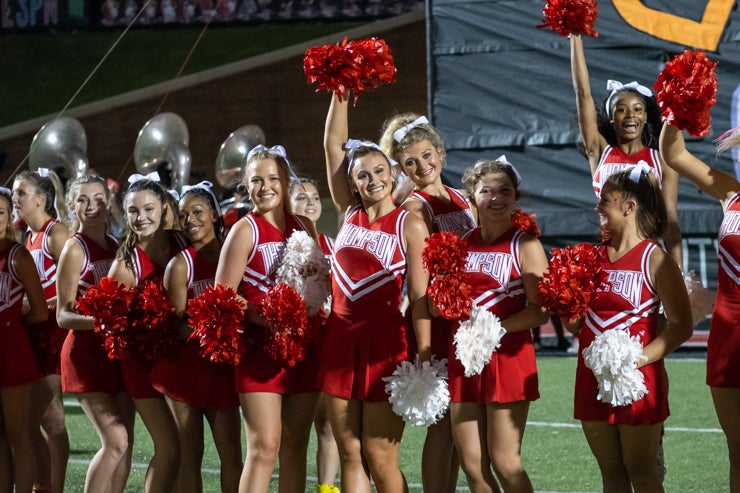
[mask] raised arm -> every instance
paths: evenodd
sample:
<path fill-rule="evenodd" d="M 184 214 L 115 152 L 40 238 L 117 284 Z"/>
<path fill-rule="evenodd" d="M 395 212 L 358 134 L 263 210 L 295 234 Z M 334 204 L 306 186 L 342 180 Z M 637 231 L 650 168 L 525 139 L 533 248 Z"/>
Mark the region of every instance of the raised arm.
<path fill-rule="evenodd" d="M 60 327 L 75 330 L 91 330 L 95 327 L 93 317 L 82 315 L 75 311 L 75 305 L 81 272 L 84 260 L 84 255 L 81 245 L 74 239 L 69 239 L 63 249 L 58 262 L 56 282 L 57 300 L 57 311 L 56 315 L 57 323 Z"/>
<path fill-rule="evenodd" d="M 340 103 L 338 96 L 333 93 L 325 125 L 324 144 L 327 172 L 327 177 L 329 188 L 335 208 L 340 215 L 344 213 L 349 206 L 354 204 L 355 200 L 350 189 L 347 177 L 347 171 L 344 166 L 345 154 L 343 147 L 348 138 L 348 92 Z"/>
<path fill-rule="evenodd" d="M 677 127 L 664 123 L 661 133 L 659 146 L 661 157 L 666 165 L 673 169 L 691 181 L 703 191 L 719 200 L 724 207 L 726 200 L 740 190 L 740 183 L 733 177 L 709 166 L 689 152 L 686 148 L 682 133 Z"/>
<path fill-rule="evenodd" d="M 680 228 L 678 220 L 677 204 L 678 200 L 679 175 L 676 171 L 661 162 L 661 167 L 663 172 L 662 185 L 661 189 L 666 207 L 667 222 L 663 236 L 663 240 L 667 251 L 671 258 L 673 258 L 677 265 L 683 270 L 683 257 Z"/>
<path fill-rule="evenodd" d="M 598 130 L 597 115 L 591 91 L 588 71 L 584 53 L 581 35 L 571 34 L 570 39 L 572 80 L 576 98 L 577 115 L 580 133 L 591 170 L 592 175 L 594 174 L 606 142 Z"/>

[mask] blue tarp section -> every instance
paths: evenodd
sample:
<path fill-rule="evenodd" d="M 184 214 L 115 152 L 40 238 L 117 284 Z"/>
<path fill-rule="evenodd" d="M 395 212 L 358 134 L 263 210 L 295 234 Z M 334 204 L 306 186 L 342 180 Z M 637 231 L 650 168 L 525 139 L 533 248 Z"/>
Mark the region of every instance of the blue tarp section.
<path fill-rule="evenodd" d="M 536 212 L 544 237 L 586 236 L 596 234 L 595 202 L 588 163 L 577 149 L 579 137 L 570 67 L 569 40 L 548 29 L 536 29 L 542 20 L 543 0 L 478 1 L 446 0 L 428 0 L 429 28 L 429 115 L 445 139 L 448 161 L 444 176 L 448 183 L 458 187 L 464 169 L 480 158 L 495 158 L 504 153 L 518 167 L 523 177 L 523 208 Z M 651 87 L 666 61 L 690 46 L 657 38 L 630 25 L 619 13 L 612 2 L 600 1 L 596 27 L 600 37 L 583 37 L 593 94 L 599 105 L 607 95 L 606 80 L 613 79 L 627 82 L 635 80 Z M 712 134 L 702 139 L 688 139 L 688 148 L 703 160 L 734 175 L 733 157 L 730 153 L 717 157 L 712 139 L 728 129 L 738 125 L 738 98 L 734 95 L 740 85 L 740 14 L 734 4 L 724 27 L 717 50 L 706 52 L 718 65 L 719 89 L 716 106 L 712 113 Z M 715 237 L 723 214 L 717 201 L 703 194 L 682 177 L 679 195 L 679 217 L 681 229 L 686 237 Z M 701 21 L 706 3 L 693 0 L 648 1 L 643 6 L 695 21 Z"/>

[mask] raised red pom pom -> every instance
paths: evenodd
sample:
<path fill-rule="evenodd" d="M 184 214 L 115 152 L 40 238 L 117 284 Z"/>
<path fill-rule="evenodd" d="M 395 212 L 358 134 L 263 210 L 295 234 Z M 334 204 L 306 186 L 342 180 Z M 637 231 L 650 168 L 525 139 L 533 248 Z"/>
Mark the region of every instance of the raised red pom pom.
<path fill-rule="evenodd" d="M 341 98 L 346 91 L 351 90 L 354 96 L 355 103 L 362 92 L 373 90 L 383 84 L 395 82 L 396 70 L 390 49 L 383 39 L 373 38 L 361 39 L 348 42 L 345 37 L 341 44 L 312 47 L 305 52 L 304 59 L 304 73 L 309 84 L 317 83 L 317 91 L 322 90 L 333 92 Z"/>
<path fill-rule="evenodd" d="M 186 313 L 190 316 L 189 323 L 193 330 L 190 339 L 198 340 L 202 355 L 215 363 L 221 362 L 233 365 L 238 365 L 246 350 L 246 343 L 243 336 L 244 329 L 243 324 L 245 313 L 243 303 L 236 297 L 236 293 L 233 289 L 218 285 L 214 287 L 210 286 L 197 297 L 189 301 Z"/>
<path fill-rule="evenodd" d="M 584 34 L 596 37 L 600 34 L 594 30 L 594 25 L 598 15 L 598 8 L 595 0 L 547 0 L 546 4 L 542 11 L 544 18 L 542 23 L 536 27 L 541 28 L 545 28 L 549 27 L 554 31 L 558 31 L 561 36 L 567 36 L 571 34 Z"/>
<path fill-rule="evenodd" d="M 582 243 L 560 249 L 555 247 L 551 253 L 551 259 L 549 263 L 549 272 L 544 275 L 544 279 L 538 284 L 538 299 L 540 304 L 557 316 L 570 320 L 580 319 L 588 310 L 590 302 L 596 294 L 607 282 L 608 274 L 603 268 L 604 257 L 597 247 L 590 244 Z"/>
<path fill-rule="evenodd" d="M 305 358 L 307 348 L 313 338 L 312 327 L 309 322 L 305 303 L 296 290 L 284 283 L 279 283 L 269 289 L 262 301 L 262 315 L 270 325 L 265 350 L 273 360 L 282 365 L 289 368 L 293 367 Z"/>
<path fill-rule="evenodd" d="M 534 218 L 536 214 L 532 213 L 527 213 L 520 209 L 516 209 L 511 217 L 511 222 L 514 227 L 534 237 L 539 237 L 541 233 L 538 225 Z"/>
<path fill-rule="evenodd" d="M 701 51 L 686 50 L 682 54 L 676 55 L 672 61 L 668 62 L 654 84 L 656 99 L 662 111 L 662 120 L 688 132 L 691 136 L 700 137 L 709 133 L 711 118 L 710 111 L 716 102 L 716 93 L 718 85 L 715 69 L 717 62 L 713 62 Z"/>

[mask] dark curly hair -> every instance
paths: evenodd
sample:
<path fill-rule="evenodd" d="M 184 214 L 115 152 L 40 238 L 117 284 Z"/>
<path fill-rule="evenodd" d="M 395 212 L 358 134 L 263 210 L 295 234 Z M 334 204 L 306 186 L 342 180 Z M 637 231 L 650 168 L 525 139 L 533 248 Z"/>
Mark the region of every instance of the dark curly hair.
<path fill-rule="evenodd" d="M 635 90 L 631 88 L 623 88 L 616 91 L 610 102 L 610 112 L 621 94 L 628 92 L 633 93 L 643 101 L 647 116 L 647 120 L 644 127 L 641 138 L 643 145 L 651 148 L 658 149 L 658 144 L 659 136 L 662 125 L 660 108 L 654 96 L 646 97 Z M 605 139 L 609 145 L 614 146 L 618 144 L 615 130 L 611 121 L 610 115 L 606 110 L 606 104 L 610 99 L 608 94 L 604 99 L 600 107 L 596 105 L 597 123 L 598 131 Z"/>

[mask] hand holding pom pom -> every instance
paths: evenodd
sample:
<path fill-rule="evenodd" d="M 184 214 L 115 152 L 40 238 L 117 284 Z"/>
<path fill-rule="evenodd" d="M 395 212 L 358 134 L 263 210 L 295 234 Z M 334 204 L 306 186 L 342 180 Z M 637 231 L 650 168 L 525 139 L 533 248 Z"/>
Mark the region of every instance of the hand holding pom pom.
<path fill-rule="evenodd" d="M 110 359 L 121 359 L 127 347 L 127 342 L 124 334 L 128 326 L 128 316 L 134 295 L 134 291 L 125 287 L 125 285 L 109 277 L 103 277 L 98 285 L 92 286 L 77 300 L 76 308 L 79 313 L 88 316 L 92 316 L 94 320 L 94 329 L 103 339 L 106 352 Z"/>
<path fill-rule="evenodd" d="M 454 343 L 456 347 L 456 357 L 463 365 L 465 370 L 464 375 L 467 377 L 480 374 L 484 366 L 490 362 L 493 353 L 500 345 L 500 341 L 506 332 L 497 316 L 483 308 L 474 305 L 469 319 L 460 324 L 454 336 Z"/>
<path fill-rule="evenodd" d="M 340 100 L 347 91 L 352 90 L 355 102 L 362 92 L 373 90 L 383 84 L 395 82 L 396 68 L 389 47 L 382 39 L 371 38 L 349 41 L 345 37 L 341 44 L 321 46 L 309 48 L 304 54 L 304 73 L 309 84 L 317 83 L 317 90 L 324 90 L 332 92 L 338 95 Z"/>
<path fill-rule="evenodd" d="M 190 339 L 198 340 L 202 355 L 215 363 L 225 363 L 237 366 L 246 350 L 246 343 L 243 337 L 245 309 L 244 303 L 236 297 L 236 293 L 233 289 L 218 285 L 208 287 L 202 294 L 189 301 L 187 311 L 189 317 L 189 323 L 193 329 Z"/>
<path fill-rule="evenodd" d="M 603 287 L 607 281 L 609 275 L 603 269 L 603 257 L 600 251 L 593 245 L 583 243 L 561 249 L 555 247 L 551 253 L 551 258 L 549 262 L 549 272 L 544 274 L 544 279 L 538 283 L 538 300 L 540 304 L 554 314 L 571 321 L 581 318 L 587 312 L 591 301 L 599 289 Z"/>
<path fill-rule="evenodd" d="M 703 52 L 687 50 L 667 63 L 654 84 L 656 99 L 662 111 L 662 120 L 682 130 L 687 130 L 692 136 L 700 137 L 710 133 L 710 110 L 716 102 L 716 95 L 718 84 L 715 69 L 717 62 L 712 62 Z"/>
<path fill-rule="evenodd" d="M 642 352 L 643 348 L 638 336 L 630 337 L 629 332 L 625 330 L 611 329 L 597 336 L 590 346 L 583 350 L 583 357 L 585 366 L 592 370 L 598 382 L 599 387 L 598 400 L 616 406 L 628 405 L 635 401 L 642 399 L 648 392 L 644 382 L 644 375 L 637 367 L 640 360 L 645 359 Z"/>
<path fill-rule="evenodd" d="M 415 364 L 408 361 L 401 362 L 394 371 L 392 376 L 383 378 L 386 383 L 385 389 L 394 412 L 403 418 L 405 422 L 415 426 L 428 426 L 435 423 L 441 419 L 449 406 L 450 396 L 447 384 L 447 359 L 436 360 L 433 355 L 431 361 L 420 362 L 417 354 Z"/>
<path fill-rule="evenodd" d="M 432 281 L 426 291 L 435 306 L 439 309 L 441 316 L 448 319 L 458 319 L 467 317 L 472 309 L 472 303 L 470 297 L 470 288 L 465 279 L 465 266 L 467 262 L 468 249 L 467 242 L 451 232 L 437 232 L 426 240 L 427 244 L 421 254 L 425 269 L 429 272 Z"/>
<path fill-rule="evenodd" d="M 544 18 L 542 23 L 536 27 L 543 28 L 549 27 L 554 31 L 558 31 L 561 36 L 567 36 L 571 34 L 584 34 L 596 37 L 600 34 L 594 30 L 594 24 L 598 16 L 598 10 L 596 0 L 547 0 L 546 4 L 542 11 Z"/>

